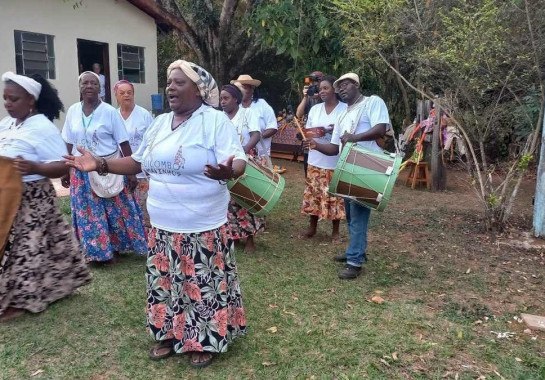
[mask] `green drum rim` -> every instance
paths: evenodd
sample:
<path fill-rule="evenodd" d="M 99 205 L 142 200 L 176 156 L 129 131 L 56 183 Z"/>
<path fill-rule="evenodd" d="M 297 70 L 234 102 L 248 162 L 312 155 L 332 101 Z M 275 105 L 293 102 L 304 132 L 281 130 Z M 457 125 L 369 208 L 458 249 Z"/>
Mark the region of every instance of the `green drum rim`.
<path fill-rule="evenodd" d="M 277 173 L 276 174 L 278 177 L 278 182 L 271 181 L 265 193 L 270 195 L 270 198 L 266 200 L 266 205 L 257 209 L 255 203 L 250 200 L 244 198 L 234 193 L 230 192 L 230 194 L 235 201 L 242 207 L 246 209 L 251 213 L 256 216 L 265 216 L 269 214 L 273 209 L 275 207 L 283 192 L 285 187 L 285 181 L 284 177 Z M 240 179 L 238 179 L 233 181 L 229 181 L 227 184 L 228 189 L 230 190 L 238 183 Z M 269 194 L 271 185 L 275 187 L 273 190 L 272 194 Z M 260 196 L 262 194 L 257 194 Z"/>
<path fill-rule="evenodd" d="M 358 145 L 354 143 L 347 143 L 343 149 L 340 156 L 329 185 L 329 193 L 348 199 L 352 200 L 359 204 L 377 211 L 383 211 L 389 202 L 399 171 L 401 165 L 402 159 L 401 155 L 396 154 L 392 162 L 392 172 L 388 177 L 382 193 L 382 197 L 378 205 L 373 204 L 361 201 L 355 198 L 341 194 L 336 191 L 342 175 L 345 170 L 346 165 L 348 165 L 347 158 L 353 146 Z M 391 157 L 391 153 L 382 151 L 383 155 Z M 370 153 L 378 155 L 381 153 L 369 150 Z"/>

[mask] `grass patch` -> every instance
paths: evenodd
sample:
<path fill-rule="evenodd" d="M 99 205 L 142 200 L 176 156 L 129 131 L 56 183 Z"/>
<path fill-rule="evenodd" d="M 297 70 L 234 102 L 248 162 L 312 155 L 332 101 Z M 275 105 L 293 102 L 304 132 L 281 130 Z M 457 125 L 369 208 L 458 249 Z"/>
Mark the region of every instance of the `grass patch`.
<path fill-rule="evenodd" d="M 538 312 L 545 301 L 539 287 L 528 287 L 503 269 L 493 257 L 497 247 L 468 232 L 476 217 L 464 218 L 475 211 L 459 210 L 458 193 L 436 193 L 410 190 L 397 185 L 387 212 L 372 213 L 367 272 L 355 281 L 343 282 L 336 277 L 341 266 L 330 259 L 345 248 L 330 243 L 331 223 L 320 222 L 317 236 L 311 240 L 297 240 L 298 232 L 307 227 L 308 219 L 299 212 L 304 183 L 301 165 L 282 161 L 287 168 L 285 193 L 268 220 L 267 232 L 257 236 L 258 253 L 246 256 L 237 246 L 237 258 L 248 321 L 249 335 L 238 340 L 206 370 L 193 370 L 188 366 L 186 357 L 178 356 L 159 362 L 151 362 L 146 355 L 153 342 L 145 330 L 145 258 L 126 255 L 117 266 L 93 269 L 93 282 L 71 297 L 52 304 L 45 312 L 0 325 L 0 379 L 210 379 L 453 379 L 498 378 L 496 372 L 507 379 L 545 379 L 544 334 L 523 334 L 524 327 L 513 321 L 512 316 L 529 308 Z M 498 339 L 489 331 L 517 333 L 511 339 Z M 70 214 L 68 198 L 60 198 L 60 206 L 66 216 Z M 531 271 L 532 262 L 516 266 L 517 271 Z M 370 301 L 375 294 L 386 299 L 381 305 Z M 341 224 L 341 235 L 347 236 L 346 227 Z M 485 322 L 483 316 L 497 315 Z M 277 327 L 276 334 L 267 329 Z"/>

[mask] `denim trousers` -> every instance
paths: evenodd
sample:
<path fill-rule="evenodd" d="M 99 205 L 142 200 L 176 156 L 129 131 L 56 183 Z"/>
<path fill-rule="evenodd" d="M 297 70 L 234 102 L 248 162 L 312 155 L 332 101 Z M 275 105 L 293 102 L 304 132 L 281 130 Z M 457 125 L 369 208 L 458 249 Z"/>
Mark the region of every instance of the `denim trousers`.
<path fill-rule="evenodd" d="M 346 218 L 348 226 L 349 236 L 349 244 L 346 250 L 347 264 L 360 268 L 366 259 L 367 236 L 368 226 L 371 211 L 370 209 L 350 200 L 345 199 L 345 206 Z"/>

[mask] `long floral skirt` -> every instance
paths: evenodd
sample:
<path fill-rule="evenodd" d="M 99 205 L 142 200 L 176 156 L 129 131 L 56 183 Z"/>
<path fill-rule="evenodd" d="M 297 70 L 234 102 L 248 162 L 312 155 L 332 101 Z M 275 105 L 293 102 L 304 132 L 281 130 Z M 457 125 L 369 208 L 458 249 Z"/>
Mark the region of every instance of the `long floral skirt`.
<path fill-rule="evenodd" d="M 132 251 L 143 256 L 147 253 L 147 246 L 143 224 L 141 211 L 134 197 L 126 188 L 117 196 L 110 198 L 100 198 L 92 190 L 87 173 L 72 169 L 70 187 L 71 202 L 73 226 L 77 237 L 82 245 L 84 253 L 88 261 L 106 261 L 112 259 L 115 252 Z"/>
<path fill-rule="evenodd" d="M 334 170 L 322 169 L 308 164 L 306 182 L 306 186 L 304 192 L 301 213 L 308 215 L 317 216 L 320 220 L 324 219 L 331 220 L 345 219 L 344 199 L 334 196 L 328 193 L 329 184 L 333 175 Z"/>
<path fill-rule="evenodd" d="M 227 224 L 219 228 L 201 233 L 172 233 L 153 227 L 148 238 L 149 246 L 146 275 L 147 281 L 147 326 L 153 338 L 157 341 L 173 339 L 175 352 L 180 353 L 191 351 L 225 352 L 229 343 L 237 337 L 246 333 L 246 322 L 233 248 L 233 243 L 229 235 L 229 228 Z"/>
<path fill-rule="evenodd" d="M 147 178 L 137 178 L 138 183 L 135 190 L 134 195 L 142 214 L 146 235 L 147 236 L 151 227 L 149 215 L 146 204 L 149 188 L 149 182 Z"/>
<path fill-rule="evenodd" d="M 43 311 L 49 304 L 71 294 L 79 287 L 88 283 L 91 279 L 84 257 L 71 228 L 60 212 L 56 202 L 56 194 L 50 179 L 43 179 L 24 183 L 21 204 L 11 229 L 5 253 L 0 263 L 0 315 L 9 307 L 22 309 L 35 313 Z"/>
<path fill-rule="evenodd" d="M 231 232 L 231 236 L 233 240 L 238 240 L 252 235 L 256 235 L 260 230 L 264 230 L 265 226 L 265 217 L 259 217 L 252 214 L 232 200 L 231 200 L 228 207 L 228 221 Z"/>

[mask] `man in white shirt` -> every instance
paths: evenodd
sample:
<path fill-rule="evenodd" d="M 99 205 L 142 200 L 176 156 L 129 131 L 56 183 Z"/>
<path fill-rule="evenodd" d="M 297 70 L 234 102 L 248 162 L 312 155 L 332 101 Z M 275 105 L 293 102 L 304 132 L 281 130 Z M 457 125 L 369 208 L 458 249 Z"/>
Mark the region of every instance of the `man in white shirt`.
<path fill-rule="evenodd" d="M 270 105 L 263 99 L 258 97 L 256 89 L 261 83 L 261 81 L 253 78 L 250 75 L 244 74 L 239 76 L 236 80 L 230 82 L 235 85 L 241 90 L 243 97 L 241 104 L 242 108 L 251 108 L 259 117 L 259 121 L 261 133 L 261 138 L 256 147 L 259 158 L 262 164 L 272 169 L 271 154 L 271 150 L 272 136 L 278 132 L 278 126 L 275 113 Z"/>
<path fill-rule="evenodd" d="M 371 150 L 381 151 L 375 140 L 384 136 L 391 127 L 388 111 L 383 100 L 377 96 L 364 97 L 360 90 L 360 81 L 358 75 L 354 73 L 348 73 L 341 76 L 333 85 L 341 100 L 347 104 L 347 108 L 344 113 L 339 116 L 339 122 L 335 125 L 330 143 L 319 143 L 313 140 L 307 140 L 304 145 L 327 155 L 336 155 L 345 143 L 352 142 Z M 361 275 L 362 267 L 366 260 L 367 234 L 370 213 L 370 209 L 351 200 L 345 199 L 345 208 L 350 240 L 345 254 L 335 256 L 335 261 L 346 262 L 346 267 L 339 272 L 339 279 L 353 279 Z"/>
<path fill-rule="evenodd" d="M 97 74 L 99 77 L 100 88 L 99 93 L 99 98 L 103 101 L 105 101 L 106 92 L 105 87 L 106 81 L 105 77 L 101 72 L 101 65 L 98 63 L 94 63 L 92 67 L 93 72 Z"/>

